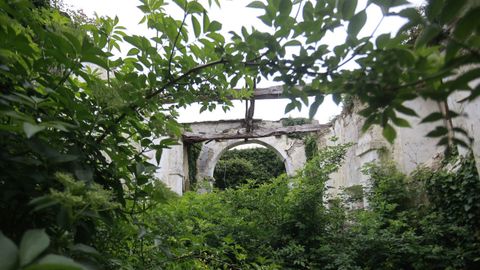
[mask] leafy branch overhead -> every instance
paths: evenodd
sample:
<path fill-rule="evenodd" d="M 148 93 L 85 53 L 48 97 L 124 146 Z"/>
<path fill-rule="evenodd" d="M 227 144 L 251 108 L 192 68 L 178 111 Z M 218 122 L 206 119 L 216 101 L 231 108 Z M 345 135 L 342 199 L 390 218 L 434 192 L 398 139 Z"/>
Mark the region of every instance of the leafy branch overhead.
<path fill-rule="evenodd" d="M 479 42 L 480 8 L 475 1 L 439 0 L 427 2 L 424 14 L 416 8 L 405 6 L 406 1 L 372 0 L 365 2 L 351 0 L 299 1 L 278 0 L 254 1 L 245 5 L 260 11 L 259 21 L 266 25 L 269 31 L 243 27 L 237 32 L 222 33 L 223 25 L 209 16 L 210 5 L 220 6 L 219 1 L 141 0 L 138 8 L 145 14 L 140 22 L 150 30 L 147 36 L 131 35 L 117 18 L 102 17 L 91 19 L 79 12 L 62 10 L 60 1 L 32 0 L 0 0 L 0 173 L 0 190 L 1 244 L 11 255 L 9 268 L 15 268 L 17 262 L 26 267 L 47 257 L 55 262 L 64 258 L 43 256 L 47 248 L 64 255 L 74 243 L 92 243 L 92 232 L 113 232 L 105 229 L 116 220 L 129 220 L 125 229 L 139 230 L 134 247 L 143 247 L 144 225 L 135 217 L 171 195 L 153 176 L 158 167 L 148 161 L 154 157 L 159 163 L 163 149 L 174 146 L 184 130 L 177 122 L 179 108 L 198 102 L 208 111 L 220 106 L 226 111 L 231 104 L 230 97 L 250 99 L 255 86 L 261 79 L 284 83 L 283 95 L 291 99 L 286 112 L 310 104 L 312 118 L 328 93 L 339 103 L 345 95 L 357 97 L 366 107 L 359 113 L 366 117 L 365 126 L 380 125 L 388 141 L 395 140 L 395 126 L 406 127 L 410 125 L 405 116 L 417 116 L 415 108 L 408 108 L 404 102 L 420 97 L 444 103 L 456 90 L 465 90 L 468 94 L 464 102 L 472 101 L 480 95 L 480 86 L 472 84 L 479 76 Z M 381 8 L 384 17 L 399 16 L 406 22 L 396 34 L 377 34 L 383 18 L 371 32 L 365 29 L 370 8 Z M 468 134 L 459 127 L 441 125 L 427 134 L 445 144 L 470 144 Z M 423 122 L 446 120 L 462 116 L 443 105 L 443 110 L 423 118 Z M 34 251 L 12 244 L 32 235 L 40 243 Z M 345 33 L 345 41 L 333 47 L 329 42 L 329 33 Z M 31 228 L 45 228 L 54 241 L 52 247 L 41 231 L 30 232 Z M 166 13 L 166 5 L 173 5 L 182 12 L 178 17 Z M 309 104 L 308 96 L 315 96 L 315 102 Z"/>

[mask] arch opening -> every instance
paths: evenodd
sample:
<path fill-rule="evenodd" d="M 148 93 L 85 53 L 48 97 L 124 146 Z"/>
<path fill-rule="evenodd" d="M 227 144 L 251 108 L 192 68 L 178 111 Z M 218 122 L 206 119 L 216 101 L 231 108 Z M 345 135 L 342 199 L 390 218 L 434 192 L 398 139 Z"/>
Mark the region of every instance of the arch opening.
<path fill-rule="evenodd" d="M 286 167 L 287 165 L 286 158 L 276 149 L 264 141 L 239 141 L 232 143 L 223 149 L 218 155 L 213 166 L 214 168 L 213 174 L 214 186 L 219 189 L 234 188 L 251 180 L 258 184 L 270 181 L 273 178 L 277 177 L 282 174 L 287 172 Z"/>

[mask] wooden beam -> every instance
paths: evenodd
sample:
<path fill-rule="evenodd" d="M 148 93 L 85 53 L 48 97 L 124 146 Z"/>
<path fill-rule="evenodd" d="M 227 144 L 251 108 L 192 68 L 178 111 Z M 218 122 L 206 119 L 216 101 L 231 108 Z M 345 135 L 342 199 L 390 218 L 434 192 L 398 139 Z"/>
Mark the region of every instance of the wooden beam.
<path fill-rule="evenodd" d="M 308 133 L 321 131 L 326 129 L 330 127 L 330 125 L 310 124 L 302 125 L 284 127 L 276 128 L 258 128 L 248 133 L 247 133 L 245 128 L 234 130 L 230 130 L 226 132 L 216 133 L 208 133 L 202 134 L 190 132 L 185 132 L 182 136 L 184 142 L 192 143 L 215 140 L 245 139 L 260 138 L 274 136 L 278 136 L 291 134 Z"/>
<path fill-rule="evenodd" d="M 283 95 L 283 85 L 277 85 L 279 86 L 274 86 L 263 88 L 256 88 L 254 91 L 254 96 L 256 100 L 267 99 L 273 99 L 288 98 Z M 302 91 L 303 87 L 301 86 L 296 86 L 294 87 Z M 309 96 L 313 96 L 313 94 L 309 94 Z M 237 90 L 241 90 L 239 89 L 234 89 Z"/>

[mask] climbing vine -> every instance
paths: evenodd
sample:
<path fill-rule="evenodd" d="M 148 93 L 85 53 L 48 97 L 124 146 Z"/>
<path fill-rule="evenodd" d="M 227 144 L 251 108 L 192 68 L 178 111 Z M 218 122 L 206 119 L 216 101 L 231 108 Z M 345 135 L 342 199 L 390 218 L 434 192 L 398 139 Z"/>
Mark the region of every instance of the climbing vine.
<path fill-rule="evenodd" d="M 304 137 L 303 141 L 304 141 L 305 149 L 306 161 L 311 160 L 316 154 L 318 152 L 318 148 L 316 136 L 312 135 L 308 135 Z"/>
<path fill-rule="evenodd" d="M 187 149 L 188 163 L 188 175 L 189 183 L 191 188 L 194 188 L 197 182 L 196 176 L 197 172 L 197 161 L 201 150 L 203 145 L 203 143 L 189 143 L 187 144 L 186 145 Z"/>

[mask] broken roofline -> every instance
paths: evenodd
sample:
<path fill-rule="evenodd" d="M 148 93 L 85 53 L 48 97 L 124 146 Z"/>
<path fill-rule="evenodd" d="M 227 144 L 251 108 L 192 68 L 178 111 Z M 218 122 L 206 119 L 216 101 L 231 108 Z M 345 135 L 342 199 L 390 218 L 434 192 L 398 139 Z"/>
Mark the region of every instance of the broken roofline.
<path fill-rule="evenodd" d="M 287 135 L 292 134 L 307 133 L 318 132 L 325 130 L 332 126 L 329 124 L 306 124 L 302 125 L 290 126 L 285 127 L 269 128 L 258 127 L 251 131 L 247 133 L 246 128 L 232 129 L 231 132 L 202 133 L 186 132 L 182 135 L 183 142 L 192 143 L 207 141 L 218 140 L 245 139 L 262 138 L 266 137 L 275 136 Z"/>

